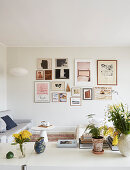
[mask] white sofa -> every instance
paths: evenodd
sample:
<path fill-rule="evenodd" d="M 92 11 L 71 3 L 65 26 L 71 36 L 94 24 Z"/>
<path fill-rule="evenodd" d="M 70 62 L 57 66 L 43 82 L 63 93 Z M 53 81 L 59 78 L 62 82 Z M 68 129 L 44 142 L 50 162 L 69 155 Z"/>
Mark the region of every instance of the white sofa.
<path fill-rule="evenodd" d="M 17 125 L 17 126 L 9 130 L 7 130 L 3 133 L 0 133 L 0 143 L 12 143 L 14 139 L 13 139 L 12 135 L 15 133 L 18 133 L 22 130 L 26 130 L 24 129 L 29 130 L 32 126 L 32 120 L 30 119 L 13 119 L 12 112 L 9 110 L 5 110 L 7 111 L 0 111 L 0 117 L 2 117 L 8 115 L 14 120 Z"/>

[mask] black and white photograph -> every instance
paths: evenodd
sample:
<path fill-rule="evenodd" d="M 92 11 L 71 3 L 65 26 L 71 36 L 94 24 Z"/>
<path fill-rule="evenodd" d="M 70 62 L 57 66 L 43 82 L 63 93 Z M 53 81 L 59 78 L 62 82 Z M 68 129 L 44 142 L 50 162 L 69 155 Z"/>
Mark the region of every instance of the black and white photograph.
<path fill-rule="evenodd" d="M 69 69 L 55 69 L 55 79 L 69 79 Z"/>
<path fill-rule="evenodd" d="M 60 68 L 65 67 L 67 68 L 68 66 L 68 58 L 61 58 L 59 59 L 55 59 L 55 63 L 56 67 L 59 67 L 57 68 L 62 67 Z"/>

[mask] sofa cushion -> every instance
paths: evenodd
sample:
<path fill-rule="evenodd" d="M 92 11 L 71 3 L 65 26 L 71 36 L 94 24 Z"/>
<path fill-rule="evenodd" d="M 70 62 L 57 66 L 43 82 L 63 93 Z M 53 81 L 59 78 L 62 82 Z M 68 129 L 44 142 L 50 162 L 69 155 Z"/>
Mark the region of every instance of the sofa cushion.
<path fill-rule="evenodd" d="M 9 130 L 17 126 L 17 124 L 7 115 L 2 117 L 1 118 L 5 121 L 6 125 L 6 130 Z"/>
<path fill-rule="evenodd" d="M 0 119 L 0 133 L 2 133 L 6 131 L 6 125 L 5 121 L 1 118 Z"/>

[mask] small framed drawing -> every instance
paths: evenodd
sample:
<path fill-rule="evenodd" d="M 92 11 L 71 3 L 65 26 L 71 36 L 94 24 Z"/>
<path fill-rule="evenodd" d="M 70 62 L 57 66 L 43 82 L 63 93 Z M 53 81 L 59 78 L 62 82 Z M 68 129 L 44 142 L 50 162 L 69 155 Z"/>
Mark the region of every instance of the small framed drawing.
<path fill-rule="evenodd" d="M 69 79 L 69 69 L 55 69 L 55 79 Z"/>
<path fill-rule="evenodd" d="M 45 80 L 52 80 L 52 70 L 45 70 Z"/>
<path fill-rule="evenodd" d="M 68 66 L 68 58 L 58 58 L 60 59 L 55 59 L 55 67 L 58 68 L 64 68 L 62 67 L 67 68 Z"/>
<path fill-rule="evenodd" d="M 37 61 L 37 69 L 52 69 L 52 59 L 48 58 L 38 58 Z"/>
<path fill-rule="evenodd" d="M 44 71 L 42 70 L 37 70 L 36 73 L 36 80 L 44 80 Z"/>
<path fill-rule="evenodd" d="M 97 100 L 112 100 L 112 87 L 95 87 L 94 90 L 94 99 Z"/>
<path fill-rule="evenodd" d="M 53 93 L 52 94 L 52 102 L 59 102 L 59 93 L 55 93 L 57 92 Z"/>
<path fill-rule="evenodd" d="M 117 85 L 117 60 L 97 60 L 97 85 Z"/>
<path fill-rule="evenodd" d="M 62 102 L 67 102 L 67 93 L 59 93 L 59 101 Z"/>
<path fill-rule="evenodd" d="M 50 101 L 50 83 L 48 82 L 41 82 L 43 81 L 39 82 L 41 81 L 37 82 L 39 81 L 35 82 L 35 98 L 34 99 L 35 103 L 49 103 Z"/>
<path fill-rule="evenodd" d="M 70 106 L 81 106 L 81 98 L 79 97 L 70 97 Z"/>
<path fill-rule="evenodd" d="M 73 87 L 71 90 L 71 93 L 72 97 L 80 97 L 81 95 L 81 88 L 77 87 Z"/>
<path fill-rule="evenodd" d="M 84 86 L 88 85 L 86 86 L 91 85 L 92 87 L 93 81 L 93 68 L 94 70 L 93 65 L 93 60 L 80 59 L 76 59 L 75 62 L 75 86 Z"/>
<path fill-rule="evenodd" d="M 92 88 L 83 88 L 83 100 L 92 100 Z"/>
<path fill-rule="evenodd" d="M 51 90 L 54 91 L 65 91 L 65 82 L 63 81 L 53 81 L 51 84 Z"/>

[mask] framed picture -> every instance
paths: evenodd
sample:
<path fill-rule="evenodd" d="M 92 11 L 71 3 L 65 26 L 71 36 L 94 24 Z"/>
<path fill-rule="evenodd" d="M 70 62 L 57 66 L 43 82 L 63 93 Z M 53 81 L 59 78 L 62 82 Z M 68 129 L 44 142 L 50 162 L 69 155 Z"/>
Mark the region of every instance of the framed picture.
<path fill-rule="evenodd" d="M 52 102 L 59 102 L 59 93 L 55 93 L 57 92 L 53 93 L 52 94 Z"/>
<path fill-rule="evenodd" d="M 39 82 L 41 81 L 37 82 L 39 81 L 35 82 L 35 100 L 34 98 L 35 103 L 46 103 L 50 102 L 50 83 L 48 82 Z"/>
<path fill-rule="evenodd" d="M 67 93 L 59 93 L 59 102 L 67 102 Z"/>
<path fill-rule="evenodd" d="M 69 69 L 55 69 L 55 79 L 69 79 Z"/>
<path fill-rule="evenodd" d="M 97 60 L 97 85 L 117 85 L 117 60 Z"/>
<path fill-rule="evenodd" d="M 45 70 L 45 80 L 52 80 L 52 70 Z"/>
<path fill-rule="evenodd" d="M 65 140 L 58 140 L 57 145 L 58 148 L 76 148 L 77 146 L 77 140 L 73 140 L 69 139 L 71 140 L 67 140 L 63 139 Z"/>
<path fill-rule="evenodd" d="M 74 97 L 80 97 L 81 95 L 81 88 L 77 87 L 73 87 L 71 90 L 71 95 Z"/>
<path fill-rule="evenodd" d="M 76 59 L 75 62 L 75 86 L 84 86 L 88 85 L 86 86 L 91 85 L 92 87 L 93 79 L 93 60 L 92 60 Z"/>
<path fill-rule="evenodd" d="M 77 97 L 70 97 L 70 106 L 81 106 L 81 98 Z"/>
<path fill-rule="evenodd" d="M 51 84 L 52 87 L 51 88 L 52 91 L 65 91 L 65 82 L 61 81 L 53 81 Z"/>
<path fill-rule="evenodd" d="M 44 71 L 42 70 L 37 70 L 36 73 L 36 80 L 44 80 Z"/>
<path fill-rule="evenodd" d="M 60 59 L 55 59 L 55 67 L 57 68 L 61 68 L 66 67 L 67 69 L 68 65 L 68 58 L 58 58 Z"/>
<path fill-rule="evenodd" d="M 37 59 L 37 69 L 52 69 L 52 59 L 46 58 L 41 58 Z"/>
<path fill-rule="evenodd" d="M 94 96 L 95 100 L 112 100 L 112 87 L 95 87 L 94 90 Z"/>
<path fill-rule="evenodd" d="M 83 88 L 83 100 L 92 100 L 92 88 Z"/>

